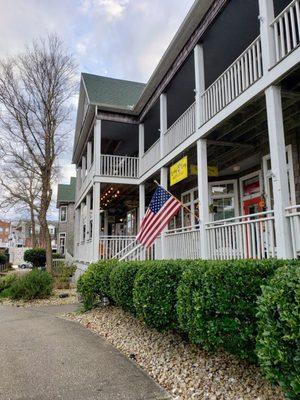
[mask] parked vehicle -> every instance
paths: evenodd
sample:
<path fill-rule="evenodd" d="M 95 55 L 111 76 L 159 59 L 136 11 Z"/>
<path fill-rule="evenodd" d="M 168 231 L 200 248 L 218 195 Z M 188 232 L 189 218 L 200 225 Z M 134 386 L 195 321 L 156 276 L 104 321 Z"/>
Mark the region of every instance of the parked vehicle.
<path fill-rule="evenodd" d="M 21 269 L 31 269 L 33 268 L 33 264 L 30 262 L 24 262 L 20 264 L 19 267 Z"/>

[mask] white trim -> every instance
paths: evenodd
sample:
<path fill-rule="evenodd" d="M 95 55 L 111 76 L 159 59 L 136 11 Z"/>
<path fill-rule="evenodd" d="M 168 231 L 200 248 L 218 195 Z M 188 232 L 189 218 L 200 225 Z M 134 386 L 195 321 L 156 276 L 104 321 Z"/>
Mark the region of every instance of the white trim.
<path fill-rule="evenodd" d="M 59 254 L 65 255 L 66 253 L 66 249 L 67 233 L 65 232 L 61 232 L 59 233 L 59 237 L 58 244 Z M 64 240 L 64 252 L 61 252 L 61 245 L 60 243 L 62 237 Z"/>
<path fill-rule="evenodd" d="M 66 223 L 68 219 L 67 216 L 67 208 L 69 208 L 65 205 L 61 205 L 63 206 L 60 206 L 59 213 L 59 221 L 65 223 Z M 62 220 L 61 216 L 61 212 L 64 207 L 65 211 L 65 218 L 67 219 L 63 220 Z"/>
<path fill-rule="evenodd" d="M 236 179 L 232 179 L 230 180 L 223 180 L 211 182 L 209 182 L 209 192 L 208 196 L 209 200 L 209 204 L 211 204 L 213 199 L 233 198 L 234 202 L 234 211 L 235 217 L 239 217 L 239 203 L 238 184 L 238 180 Z M 212 194 L 211 190 L 212 186 L 220 185 L 224 184 L 233 184 L 233 190 L 234 190 L 233 194 L 228 194 L 212 195 Z M 212 214 L 210 214 L 210 221 L 212 218 Z"/>

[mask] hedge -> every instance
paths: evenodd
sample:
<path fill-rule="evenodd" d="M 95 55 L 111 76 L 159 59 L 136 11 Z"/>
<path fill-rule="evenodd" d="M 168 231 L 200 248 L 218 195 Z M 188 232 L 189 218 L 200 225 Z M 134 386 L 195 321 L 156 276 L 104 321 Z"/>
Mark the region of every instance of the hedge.
<path fill-rule="evenodd" d="M 92 308 L 101 298 L 106 297 L 112 300 L 110 288 L 110 275 L 114 267 L 118 264 L 118 260 L 101 260 L 97 262 L 90 265 L 87 270 L 84 274 L 79 277 L 77 284 L 77 290 L 80 294 L 83 302 L 84 308 L 87 310 Z"/>
<path fill-rule="evenodd" d="M 142 319 L 148 326 L 153 327 L 159 330 L 173 329 L 178 326 L 177 322 L 176 307 L 177 297 L 176 293 L 181 278 L 184 265 L 184 261 L 146 261 L 138 272 L 134 283 L 133 298 L 134 304 L 138 318 Z"/>
<path fill-rule="evenodd" d="M 52 292 L 53 288 L 53 281 L 52 277 L 48 272 L 35 269 L 29 272 L 22 275 L 17 276 L 17 279 L 13 280 L 10 286 L 7 290 L 8 297 L 15 299 L 19 299 L 30 300 L 40 298 L 46 298 L 50 296 Z"/>
<path fill-rule="evenodd" d="M 133 300 L 133 288 L 136 275 L 138 271 L 143 265 L 141 262 L 124 262 L 118 264 L 111 273 L 110 278 L 110 287 L 111 295 L 115 303 L 126 311 L 128 311 L 135 315 L 135 308 Z"/>
<path fill-rule="evenodd" d="M 260 364 L 267 377 L 274 383 L 279 383 L 286 395 L 288 399 L 300 399 L 300 269 L 299 265 L 290 265 L 279 269 L 269 283 L 262 290 L 262 295 L 259 299 L 258 306 L 258 330 L 257 345 L 256 349 Z"/>
<path fill-rule="evenodd" d="M 180 327 L 187 333 L 191 342 L 201 345 L 205 350 L 214 351 L 221 348 L 242 358 L 253 362 L 257 361 L 255 350 L 257 331 L 257 297 L 261 294 L 261 286 L 266 283 L 273 275 L 278 267 L 283 265 L 283 261 L 269 260 L 262 261 L 250 260 L 239 260 L 237 261 L 208 261 L 198 261 L 184 272 L 178 291 L 178 300 L 177 309 Z"/>
<path fill-rule="evenodd" d="M 33 267 L 41 267 L 45 266 L 46 262 L 46 250 L 43 248 L 32 248 L 34 249 L 29 249 L 24 252 L 24 261 L 31 262 L 33 265 Z"/>

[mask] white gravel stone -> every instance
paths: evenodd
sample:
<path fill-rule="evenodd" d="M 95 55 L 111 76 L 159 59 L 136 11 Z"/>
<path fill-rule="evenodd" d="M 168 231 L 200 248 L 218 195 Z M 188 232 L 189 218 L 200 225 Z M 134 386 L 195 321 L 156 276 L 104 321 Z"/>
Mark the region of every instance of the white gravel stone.
<path fill-rule="evenodd" d="M 242 361 L 229 354 L 222 352 L 211 354 L 194 345 L 185 342 L 180 335 L 171 332 L 161 333 L 149 328 L 126 312 L 119 308 L 110 306 L 96 309 L 82 314 L 69 314 L 65 317 L 77 321 L 87 328 L 102 336 L 118 349 L 136 362 L 146 371 L 177 400 L 284 400 L 284 396 L 279 388 L 272 387 L 261 374 L 257 367 Z"/>

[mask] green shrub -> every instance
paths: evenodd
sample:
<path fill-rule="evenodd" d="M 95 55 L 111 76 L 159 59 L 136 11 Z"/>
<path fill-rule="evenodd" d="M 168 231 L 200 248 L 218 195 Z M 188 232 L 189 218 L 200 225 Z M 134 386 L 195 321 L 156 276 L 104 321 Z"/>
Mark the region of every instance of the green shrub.
<path fill-rule="evenodd" d="M 45 266 L 46 262 L 46 252 L 44 248 L 32 248 L 34 249 L 29 249 L 25 251 L 24 256 L 24 261 L 31 262 L 33 265 L 33 267 L 41 267 Z"/>
<path fill-rule="evenodd" d="M 135 309 L 133 301 L 133 288 L 136 275 L 141 265 L 141 262 L 120 262 L 112 272 L 110 276 L 110 283 L 111 295 L 115 303 L 121 307 L 125 310 L 135 314 Z"/>
<path fill-rule="evenodd" d="M 12 284 L 16 281 L 17 277 L 17 275 L 15 274 L 8 274 L 0 278 L 0 297 L 8 297 L 10 293 L 10 288 Z"/>
<path fill-rule="evenodd" d="M 85 309 L 90 309 L 103 297 L 107 297 L 112 300 L 110 289 L 110 274 L 115 266 L 118 264 L 119 260 L 101 260 L 97 262 L 90 265 L 85 273 L 78 279 L 77 286 L 77 291 L 80 293 Z"/>
<path fill-rule="evenodd" d="M 142 266 L 137 274 L 134 285 L 133 296 L 134 304 L 138 317 L 143 320 L 146 324 L 159 330 L 173 329 L 177 326 L 176 305 L 176 293 L 179 282 L 181 278 L 183 268 L 185 261 L 154 261 L 144 262 Z"/>
<path fill-rule="evenodd" d="M 68 264 L 63 261 L 62 262 L 56 263 L 54 267 L 54 264 L 51 272 L 54 277 L 55 287 L 55 288 L 60 289 L 65 289 L 70 287 L 70 279 L 74 274 L 76 270 L 76 266 L 72 264 Z"/>
<path fill-rule="evenodd" d="M 6 254 L 4 252 L 0 252 L 0 265 L 6 265 L 6 264 L 8 261 Z"/>
<path fill-rule="evenodd" d="M 282 267 L 278 270 L 267 286 L 263 287 L 261 296 L 258 303 L 258 323 L 257 352 L 260 364 L 267 377 L 274 383 L 278 383 L 282 388 L 288 399 L 300 399 L 300 264 Z"/>
<path fill-rule="evenodd" d="M 178 290 L 178 302 L 177 309 L 179 321 L 181 328 L 188 333 L 190 340 L 194 343 L 199 344 L 205 349 L 213 351 L 220 348 L 253 362 L 257 361 L 255 353 L 255 346 L 257 331 L 257 299 L 261 292 L 261 286 L 265 284 L 279 266 L 283 265 L 283 261 L 269 260 L 263 261 L 245 260 L 237 261 L 219 261 L 197 262 L 184 272 L 182 280 Z"/>
<path fill-rule="evenodd" d="M 55 259 L 63 259 L 66 257 L 64 255 L 57 253 L 53 253 L 52 256 L 53 261 Z"/>
<path fill-rule="evenodd" d="M 48 272 L 35 269 L 23 275 L 19 275 L 15 281 L 11 285 L 9 290 L 10 292 L 10 296 L 14 299 L 18 299 L 29 300 L 39 298 L 45 298 L 50 296 L 52 292 L 53 288 L 53 281 L 52 277 Z"/>

